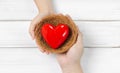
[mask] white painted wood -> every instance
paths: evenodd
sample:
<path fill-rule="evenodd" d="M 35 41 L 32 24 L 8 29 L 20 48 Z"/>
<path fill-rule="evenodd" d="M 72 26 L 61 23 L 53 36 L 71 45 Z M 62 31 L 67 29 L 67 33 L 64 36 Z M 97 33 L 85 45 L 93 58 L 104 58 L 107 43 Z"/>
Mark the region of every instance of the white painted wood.
<path fill-rule="evenodd" d="M 120 73 L 120 68 L 119 70 L 120 66 L 120 48 L 86 48 L 88 49 L 84 49 L 84 53 L 82 61 L 82 65 L 84 73 Z"/>
<path fill-rule="evenodd" d="M 16 0 L 18 1 L 14 0 L 10 1 L 11 0 L 0 0 L 0 20 L 29 20 L 33 18 L 37 13 L 37 9 L 35 5 L 33 0 Z"/>
<path fill-rule="evenodd" d="M 58 63 L 56 60 L 55 55 L 49 55 L 43 54 L 36 48 L 5 48 L 0 48 L 0 73 L 62 73 Z M 120 69 L 119 71 L 120 65 L 120 48 L 86 48 L 85 47 L 84 52 L 82 59 L 82 62 L 81 62 L 84 73 L 120 73 Z"/>
<path fill-rule="evenodd" d="M 119 71 L 120 65 L 120 57 L 119 59 L 120 53 L 120 48 L 111 48 L 114 47 L 120 47 L 120 0 L 83 0 L 85 1 L 79 0 L 54 0 L 54 6 L 56 10 L 57 13 L 61 13 L 68 14 L 75 20 L 80 20 L 75 22 L 78 26 L 80 30 L 83 34 L 84 44 L 85 47 L 89 47 L 91 48 L 86 48 L 84 49 L 84 53 L 82 58 L 82 62 L 81 62 L 84 73 L 120 73 L 120 69 Z M 37 9 L 35 5 L 33 0 L 0 0 L 0 73 L 61 73 L 61 70 L 57 61 L 56 60 L 55 55 L 48 55 L 50 56 L 41 53 L 37 48 L 32 48 L 36 46 L 34 42 L 31 38 L 28 32 L 28 30 L 30 22 L 37 13 Z M 98 48 L 93 48 L 93 47 L 97 47 Z M 100 47 L 104 47 L 105 48 L 100 48 Z"/>
<path fill-rule="evenodd" d="M 2 21 L 4 22 L 0 22 L 0 46 L 3 47 L 14 47 L 12 46 L 17 47 L 34 47 L 34 44 L 29 34 L 29 28 L 30 22 L 28 21 L 22 21 L 24 22 L 18 21 L 10 21 L 6 22 Z"/>
<path fill-rule="evenodd" d="M 72 16 L 74 20 L 120 20 L 120 0 L 75 0 L 77 1 L 71 0 L 64 0 L 58 1 L 60 0 L 54 0 L 56 1 L 55 4 L 56 8 L 58 12 L 67 14 L 71 15 L 71 18 Z"/>
<path fill-rule="evenodd" d="M 98 21 L 94 22 L 90 21 L 85 22 L 87 21 L 77 21 L 76 23 L 79 27 L 81 32 L 83 33 L 84 39 L 84 45 L 87 47 L 120 47 L 120 31 L 119 33 L 120 29 L 120 23 L 119 21 L 115 21 L 111 22 L 113 21 L 109 22 L 108 21 L 102 22 Z"/>
<path fill-rule="evenodd" d="M 112 22 L 101 22 L 97 21 L 99 22 L 89 21 L 75 21 L 78 26 L 80 30 L 83 34 L 84 42 L 84 46 L 87 47 L 120 47 L 120 22 L 116 21 Z M 36 47 L 35 43 L 34 42 L 31 38 L 28 31 L 30 23 L 30 21 L 10 21 L 4 22 L 5 21 L 1 22 L 0 23 L 0 47 Z"/>
<path fill-rule="evenodd" d="M 75 0 L 77 1 L 71 0 L 54 0 L 54 6 L 57 13 L 62 13 L 71 15 L 74 20 L 120 20 L 120 1 L 118 0 L 90 0 L 91 1 L 87 0 Z M 33 17 L 37 14 L 37 10 L 36 5 L 35 5 L 33 0 L 18 0 L 20 1 L 12 0 L 13 1 L 7 0 L 0 0 L 0 20 L 29 20 L 33 19 Z"/>
<path fill-rule="evenodd" d="M 56 60 L 55 59 L 54 55 L 48 55 L 50 56 L 41 53 L 37 48 L 0 48 L 0 73 L 61 73 L 61 71 L 59 66 Z"/>

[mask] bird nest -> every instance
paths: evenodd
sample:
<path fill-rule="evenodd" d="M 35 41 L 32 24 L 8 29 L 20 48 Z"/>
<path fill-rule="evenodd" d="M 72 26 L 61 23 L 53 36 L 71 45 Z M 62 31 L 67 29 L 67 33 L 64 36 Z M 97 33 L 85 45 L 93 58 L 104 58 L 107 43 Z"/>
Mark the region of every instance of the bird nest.
<path fill-rule="evenodd" d="M 72 21 L 69 17 L 63 15 L 55 14 L 57 15 L 53 14 L 51 15 L 49 15 L 43 18 L 42 19 L 39 24 L 36 25 L 35 32 L 35 36 L 36 42 L 41 48 L 42 49 L 46 50 L 53 53 L 63 53 L 70 49 L 74 44 L 76 41 L 78 34 L 78 30 L 74 22 L 73 23 L 73 19 Z M 59 24 L 59 23 L 66 24 L 67 24 L 70 30 L 69 34 L 66 40 L 65 41 L 59 48 L 55 49 L 51 48 L 46 42 L 43 38 L 40 32 L 41 27 L 46 23 L 49 23 L 55 25 L 55 26 Z"/>

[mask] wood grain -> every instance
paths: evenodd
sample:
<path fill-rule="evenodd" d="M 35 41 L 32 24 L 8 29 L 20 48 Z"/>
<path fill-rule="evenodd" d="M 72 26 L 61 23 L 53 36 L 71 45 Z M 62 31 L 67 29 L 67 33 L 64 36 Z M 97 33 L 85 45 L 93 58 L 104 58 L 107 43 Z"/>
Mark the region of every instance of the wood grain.
<path fill-rule="evenodd" d="M 111 22 L 102 22 L 86 21 L 75 21 L 75 22 L 78 26 L 80 30 L 83 34 L 84 46 L 87 47 L 120 47 L 120 23 L 119 21 Z M 30 23 L 30 21 L 5 21 L 7 22 L 2 21 L 1 23 L 0 21 L 0 47 L 36 47 L 36 46 L 34 42 L 31 38 L 28 31 Z"/>
<path fill-rule="evenodd" d="M 88 47 L 83 49 L 85 50 L 84 51 L 81 62 L 84 73 L 120 73 L 120 69 L 119 71 L 120 65 L 120 36 L 120 0 L 69 0 L 54 0 L 54 6 L 57 13 L 69 14 L 73 19 L 78 26 L 80 30 L 83 34 L 84 47 Z M 40 52 L 35 43 L 31 38 L 28 31 L 31 20 L 36 16 L 38 12 L 33 0 L 0 0 L 0 73 L 61 73 L 61 70 L 57 61 L 55 57 L 55 55 L 46 55 Z"/>
<path fill-rule="evenodd" d="M 62 73 L 58 63 L 55 57 L 55 55 L 47 55 L 40 52 L 39 51 L 37 48 L 10 48 L 12 49 L 8 48 L 0 48 L 0 73 L 17 73 L 15 72 L 20 73 L 34 73 L 32 72 L 39 73 Z M 120 57 L 119 59 L 120 53 L 120 48 L 84 48 L 84 53 L 82 57 L 82 61 L 81 62 L 84 73 L 120 73 L 120 69 L 119 71 L 120 65 Z"/>
<path fill-rule="evenodd" d="M 53 2 L 55 9 L 56 12 L 59 13 L 67 14 L 71 15 L 71 17 L 75 20 L 120 20 L 120 1 L 118 0 L 112 1 L 114 0 L 97 0 L 99 1 L 93 0 L 83 0 L 85 1 L 79 0 L 74 1 L 72 0 L 60 0 L 62 1 L 57 0 L 53 0 Z M 14 0 L 11 1 L 7 0 L 1 0 L 0 3 L 0 20 L 30 20 L 37 15 L 38 12 L 33 0 L 22 0 L 18 1 Z"/>

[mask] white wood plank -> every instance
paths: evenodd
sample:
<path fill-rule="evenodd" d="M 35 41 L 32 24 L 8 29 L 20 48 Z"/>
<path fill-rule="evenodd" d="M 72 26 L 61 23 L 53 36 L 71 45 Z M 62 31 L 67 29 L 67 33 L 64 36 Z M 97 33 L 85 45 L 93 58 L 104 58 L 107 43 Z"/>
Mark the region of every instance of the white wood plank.
<path fill-rule="evenodd" d="M 45 54 L 40 53 L 40 51 L 36 48 L 10 48 L 12 49 L 8 48 L 0 48 L 0 73 L 61 73 L 61 71 L 59 66 L 54 56 L 55 55 L 49 55 L 49 56 Z"/>
<path fill-rule="evenodd" d="M 34 47 L 35 46 L 34 41 L 33 42 L 29 34 L 29 29 L 30 21 L 10 21 L 6 22 L 2 21 L 4 22 L 0 22 L 0 44 L 1 42 L 0 46 L 3 47 L 14 47 L 12 46 L 17 47 Z"/>
<path fill-rule="evenodd" d="M 61 73 L 61 70 L 57 61 L 55 57 L 55 55 L 49 55 L 43 54 L 36 48 L 5 48 L 0 48 L 0 73 Z M 119 71 L 120 65 L 120 48 L 85 48 L 84 51 L 82 58 L 82 62 L 81 62 L 84 73 L 120 73 L 120 69 Z"/>
<path fill-rule="evenodd" d="M 110 0 L 83 0 L 85 1 L 81 0 L 75 0 L 77 1 L 71 0 L 64 0 L 58 1 L 60 0 L 55 0 L 55 2 L 56 10 L 61 13 L 68 14 L 72 16 L 74 20 L 120 20 L 120 7 L 119 9 L 120 5 L 120 0 L 114 0 L 116 1 Z"/>
<path fill-rule="evenodd" d="M 80 30 L 83 34 L 84 44 L 85 47 L 120 47 L 120 23 L 119 21 L 109 22 L 102 22 L 86 21 L 75 21 L 78 26 Z M 1 21 L 0 24 L 0 47 L 36 47 L 35 43 L 34 42 L 31 38 L 28 31 L 30 23 L 30 21 L 6 21 L 8 22 Z"/>
<path fill-rule="evenodd" d="M 14 0 L 10 1 L 11 0 L 0 0 L 0 20 L 29 20 L 33 18 L 37 13 L 37 9 L 34 3 L 34 0 L 16 0 L 18 1 Z"/>
<path fill-rule="evenodd" d="M 80 29 L 80 30 L 83 34 L 84 38 L 83 36 L 84 40 L 84 45 L 87 47 L 120 47 L 120 31 L 119 33 L 120 29 L 120 23 L 119 21 L 107 22 L 108 21 L 103 22 L 99 22 L 99 21 L 96 22 L 92 21 L 94 22 L 90 21 L 85 22 L 87 21 L 77 21 L 76 23 Z"/>
<path fill-rule="evenodd" d="M 120 73 L 120 68 L 119 70 L 120 66 L 120 62 L 119 64 L 120 60 L 120 48 L 85 48 L 84 50 L 84 54 L 82 60 L 82 65 L 84 73 Z"/>
<path fill-rule="evenodd" d="M 74 20 L 120 20 L 120 1 L 118 0 L 96 0 L 98 1 L 94 0 L 89 0 L 91 1 L 87 0 L 75 0 L 77 1 L 69 0 L 64 0 L 58 1 L 60 0 L 54 0 L 53 2 L 55 9 L 57 13 L 62 13 L 71 15 Z M 37 14 L 37 10 L 36 5 L 35 5 L 33 0 L 16 0 L 18 1 L 14 0 L 10 1 L 11 0 L 0 0 L 0 20 L 29 20 L 33 19 L 33 17 Z"/>

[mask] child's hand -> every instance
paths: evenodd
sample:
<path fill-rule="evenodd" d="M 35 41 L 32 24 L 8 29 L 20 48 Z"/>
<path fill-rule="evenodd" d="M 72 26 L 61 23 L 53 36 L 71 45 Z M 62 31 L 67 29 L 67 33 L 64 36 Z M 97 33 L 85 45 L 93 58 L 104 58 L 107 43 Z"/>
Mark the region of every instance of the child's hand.
<path fill-rule="evenodd" d="M 33 40 L 35 39 L 34 31 L 36 26 L 41 20 L 44 16 L 51 14 L 49 13 L 41 13 L 37 15 L 32 21 L 29 28 L 29 32 Z M 37 45 L 41 52 L 47 52 L 45 53 L 49 54 L 49 52 L 45 50 L 41 49 L 39 45 Z"/>
<path fill-rule="evenodd" d="M 41 20 L 44 16 L 48 15 L 48 13 L 41 13 L 39 14 L 32 20 L 30 25 L 29 32 L 33 40 L 34 39 L 35 39 L 34 35 L 34 31 L 36 26 Z"/>
<path fill-rule="evenodd" d="M 35 40 L 34 31 L 37 23 L 38 24 L 41 20 L 41 19 L 47 15 L 55 13 L 54 12 L 53 5 L 52 4 L 52 0 L 34 0 L 35 3 L 38 9 L 39 13 L 32 21 L 31 24 L 29 28 L 29 32 L 33 40 L 34 38 Z M 49 52 L 45 50 L 41 49 L 39 45 L 37 45 L 38 47 L 41 51 L 42 52 L 47 52 L 45 53 L 49 54 Z"/>

